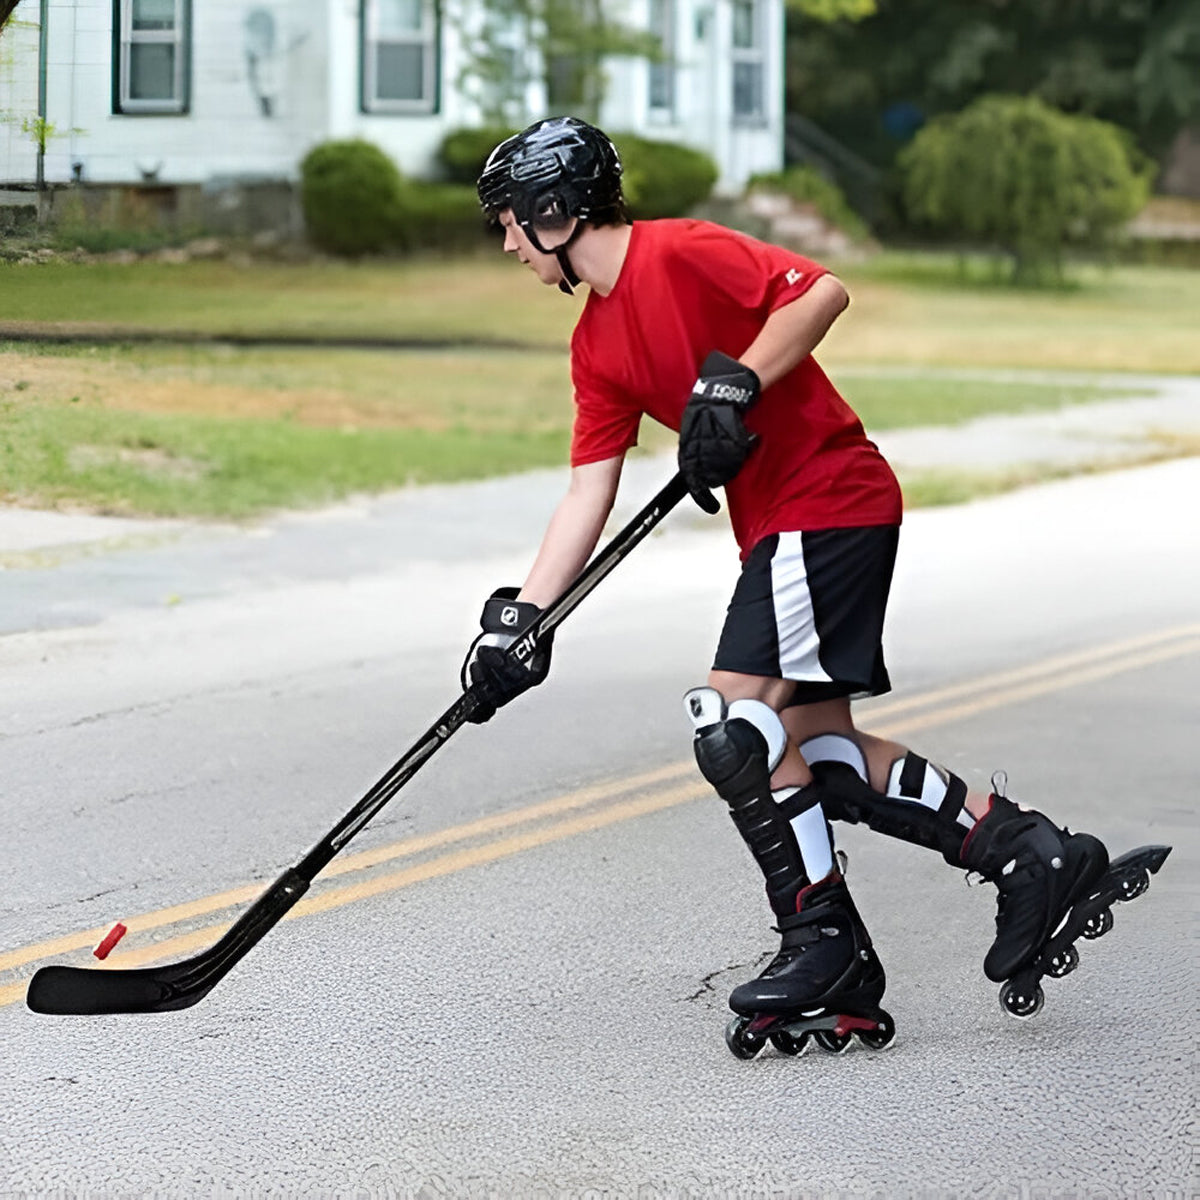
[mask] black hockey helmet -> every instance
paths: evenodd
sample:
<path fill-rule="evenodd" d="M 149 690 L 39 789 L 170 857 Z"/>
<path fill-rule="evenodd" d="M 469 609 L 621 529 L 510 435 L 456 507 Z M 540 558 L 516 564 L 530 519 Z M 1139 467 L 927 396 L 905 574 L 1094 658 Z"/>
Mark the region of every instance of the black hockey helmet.
<path fill-rule="evenodd" d="M 621 188 L 621 163 L 615 146 L 601 130 L 575 117 L 556 117 L 540 121 L 496 146 L 487 160 L 477 186 L 480 203 L 487 216 L 493 220 L 508 207 L 538 249 L 547 252 L 538 239 L 537 230 L 551 231 L 565 227 L 574 218 L 626 219 Z"/>

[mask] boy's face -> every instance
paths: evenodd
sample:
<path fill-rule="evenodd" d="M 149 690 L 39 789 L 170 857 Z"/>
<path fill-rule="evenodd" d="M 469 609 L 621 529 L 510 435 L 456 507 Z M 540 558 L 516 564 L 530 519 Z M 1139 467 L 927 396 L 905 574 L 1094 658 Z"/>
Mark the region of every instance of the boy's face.
<path fill-rule="evenodd" d="M 550 285 L 558 285 L 564 278 L 557 256 L 552 253 L 543 253 L 534 246 L 525 230 L 518 223 L 511 209 L 505 209 L 498 218 L 505 234 L 503 248 L 506 253 L 516 253 L 521 262 L 530 266 L 541 282 Z M 563 231 L 557 231 L 544 237 L 539 231 L 539 238 L 545 245 L 550 239 L 552 247 L 565 243 L 573 229 L 573 223 Z"/>

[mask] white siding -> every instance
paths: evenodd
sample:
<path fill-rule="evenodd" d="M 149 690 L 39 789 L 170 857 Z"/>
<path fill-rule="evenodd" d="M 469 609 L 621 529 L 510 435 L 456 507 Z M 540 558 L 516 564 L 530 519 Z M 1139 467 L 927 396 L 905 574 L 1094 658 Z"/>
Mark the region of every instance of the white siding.
<path fill-rule="evenodd" d="M 46 179 L 52 183 L 69 181 L 76 162 L 89 182 L 138 182 L 155 172 L 162 184 L 199 183 L 221 178 L 295 178 L 299 159 L 314 144 L 330 137 L 363 137 L 381 146 L 408 173 L 419 176 L 436 170 L 435 152 L 446 130 L 474 123 L 477 115 L 455 86 L 461 54 L 454 20 L 443 19 L 439 63 L 439 104 L 430 115 L 362 112 L 359 16 L 361 0 L 192 0 L 189 110 L 180 114 L 131 115 L 113 112 L 113 0 L 49 0 L 47 117 L 57 131 L 46 149 Z M 721 190 L 736 191 L 751 173 L 779 168 L 782 153 L 783 93 L 783 0 L 761 0 L 767 34 L 764 120 L 740 125 L 733 119 L 730 0 L 675 0 L 676 68 L 674 113 L 650 113 L 649 64 L 641 59 L 616 60 L 610 65 L 610 89 L 600 122 L 613 131 L 634 130 L 704 148 L 718 160 Z M 33 182 L 36 164 L 34 142 L 19 131 L 22 116 L 36 116 L 38 0 L 22 0 L 0 43 L 0 107 L 7 116 L 0 128 L 0 182 Z M 274 18 L 276 47 L 258 74 L 271 98 L 271 114 L 265 114 L 254 91 L 247 53 L 247 16 L 258 8 Z M 648 0 L 627 0 L 627 19 L 643 24 L 648 18 Z"/>
<path fill-rule="evenodd" d="M 730 4 L 695 0 L 676 0 L 675 43 L 675 108 L 671 120 L 649 109 L 649 64 L 640 58 L 614 61 L 609 72 L 611 84 L 600 123 L 613 130 L 640 130 L 647 136 L 684 143 L 705 150 L 715 158 L 720 171 L 717 190 L 738 193 L 751 175 L 781 169 L 783 160 L 783 0 L 762 0 L 766 47 L 764 89 L 765 111 L 761 123 L 738 123 L 733 114 L 732 23 Z M 647 20 L 648 0 L 640 0 L 630 17 L 639 23 Z"/>

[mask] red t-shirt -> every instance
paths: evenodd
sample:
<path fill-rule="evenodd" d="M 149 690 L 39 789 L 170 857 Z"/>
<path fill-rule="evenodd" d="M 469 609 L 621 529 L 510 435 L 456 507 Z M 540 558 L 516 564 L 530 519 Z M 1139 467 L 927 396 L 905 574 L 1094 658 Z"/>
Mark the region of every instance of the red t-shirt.
<path fill-rule="evenodd" d="M 714 224 L 689 219 L 634 222 L 628 253 L 613 291 L 606 298 L 592 291 L 576 326 L 571 348 L 576 410 L 571 453 L 573 467 L 618 456 L 636 444 L 640 419 L 645 413 L 676 432 L 703 359 L 714 349 L 738 358 L 757 336 L 770 313 L 802 296 L 826 270 L 808 259 Z M 762 438 L 726 491 L 732 525 L 743 557 L 764 537 L 777 532 L 899 523 L 902 509 L 900 490 L 890 467 L 864 432 L 860 421 L 810 355 L 765 392 L 746 418 L 747 428 Z"/>

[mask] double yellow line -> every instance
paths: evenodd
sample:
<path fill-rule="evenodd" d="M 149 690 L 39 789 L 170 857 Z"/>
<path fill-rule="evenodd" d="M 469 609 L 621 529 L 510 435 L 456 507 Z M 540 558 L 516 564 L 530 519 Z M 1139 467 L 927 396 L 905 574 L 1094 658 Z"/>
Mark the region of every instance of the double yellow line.
<path fill-rule="evenodd" d="M 690 759 L 625 778 L 585 788 L 549 800 L 337 858 L 323 872 L 312 893 L 297 905 L 287 919 L 318 913 L 516 855 L 535 848 L 692 801 L 710 794 Z M 1193 624 L 1048 658 L 1018 669 L 992 674 L 911 697 L 870 705 L 861 723 L 877 736 L 895 738 L 1177 658 L 1200 651 L 1200 624 Z M 265 889 L 262 881 L 127 919 L 127 940 L 105 963 L 126 969 L 189 955 L 213 943 L 230 925 L 235 910 L 247 905 Z M 81 962 L 108 930 L 97 927 L 0 954 L 0 974 L 19 973 L 24 977 L 0 986 L 0 1008 L 24 998 L 28 977 L 23 968 L 69 954 Z M 169 930 L 221 912 L 228 919 L 173 934 Z M 329 881 L 360 872 L 359 880 L 338 886 Z M 383 868 L 404 859 L 418 860 L 393 871 Z"/>

